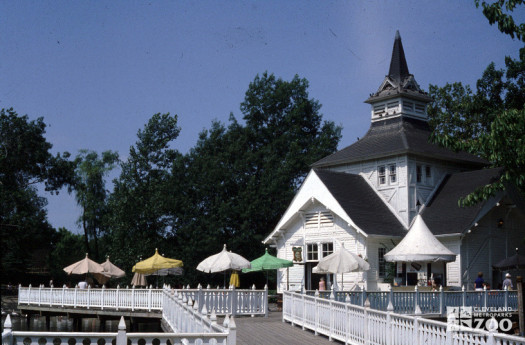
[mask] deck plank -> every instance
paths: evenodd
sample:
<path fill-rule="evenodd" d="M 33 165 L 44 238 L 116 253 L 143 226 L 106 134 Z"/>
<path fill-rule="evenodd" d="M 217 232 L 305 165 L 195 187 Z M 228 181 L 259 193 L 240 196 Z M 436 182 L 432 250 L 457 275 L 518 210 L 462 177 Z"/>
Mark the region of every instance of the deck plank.
<path fill-rule="evenodd" d="M 329 345 L 338 344 L 338 341 L 330 342 L 327 337 L 320 335 L 316 336 L 312 331 L 304 330 L 300 327 L 294 326 L 287 322 L 282 322 L 282 312 L 270 312 L 268 318 L 260 317 L 236 317 L 235 320 L 237 328 L 237 345 L 266 345 L 293 344 L 316 345 Z"/>

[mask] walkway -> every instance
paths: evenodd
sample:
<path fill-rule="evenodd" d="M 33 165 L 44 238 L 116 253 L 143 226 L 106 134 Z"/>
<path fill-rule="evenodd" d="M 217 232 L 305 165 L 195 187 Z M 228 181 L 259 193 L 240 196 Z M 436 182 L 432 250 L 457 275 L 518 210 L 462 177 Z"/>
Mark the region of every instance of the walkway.
<path fill-rule="evenodd" d="M 268 318 L 260 317 L 236 317 L 235 320 L 237 328 L 237 345 L 266 345 L 270 344 L 275 345 L 283 344 L 290 345 L 296 344 L 307 345 L 330 345 L 337 344 L 338 341 L 330 342 L 327 337 L 321 335 L 315 336 L 312 331 L 304 330 L 300 327 L 294 326 L 287 322 L 282 323 L 282 312 L 270 312 Z"/>

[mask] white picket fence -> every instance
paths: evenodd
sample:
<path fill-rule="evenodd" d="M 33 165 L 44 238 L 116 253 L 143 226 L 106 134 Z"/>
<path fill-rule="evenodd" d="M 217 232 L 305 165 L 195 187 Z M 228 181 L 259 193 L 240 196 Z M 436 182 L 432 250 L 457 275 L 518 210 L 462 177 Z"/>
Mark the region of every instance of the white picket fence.
<path fill-rule="evenodd" d="M 367 302 L 365 307 L 304 294 L 284 291 L 283 296 L 283 320 L 313 331 L 317 334 L 325 334 L 330 340 L 336 339 L 346 344 L 365 345 L 371 344 L 378 345 L 404 345 L 408 344 L 421 345 L 525 345 L 525 338 L 490 332 L 482 330 L 466 329 L 456 330 L 452 327 L 447 327 L 447 323 L 422 318 L 418 316 L 413 316 L 398 314 L 391 311 L 373 310 Z"/>
<path fill-rule="evenodd" d="M 413 314 L 417 304 L 423 314 L 437 314 L 446 315 L 446 306 L 481 307 L 502 307 L 517 310 L 518 305 L 517 296 L 517 291 L 497 290 L 472 291 L 468 291 L 463 287 L 461 291 L 444 291 L 442 287 L 437 291 L 420 291 L 416 285 L 414 291 L 367 291 L 364 289 L 357 291 L 317 291 L 322 298 L 331 298 L 341 302 L 348 302 L 352 304 L 363 306 L 366 300 L 368 300 L 372 309 L 386 311 L 390 301 L 392 301 L 394 312 L 404 314 Z M 313 290 L 308 290 L 305 294 L 313 296 L 317 292 Z"/>
<path fill-rule="evenodd" d="M 144 345 L 175 345 L 179 344 L 192 345 L 211 345 L 215 344 L 230 345 L 236 344 L 236 326 L 233 316 L 226 315 L 223 325 L 218 325 L 216 313 L 213 309 L 208 311 L 205 305 L 200 309 L 198 301 L 187 297 L 186 290 L 176 290 L 164 285 L 163 289 L 147 289 L 143 290 L 125 289 L 118 289 L 116 294 L 106 294 L 108 289 L 54 289 L 41 287 L 37 289 L 25 288 L 19 288 L 19 303 L 55 306 L 59 305 L 79 307 L 117 308 L 114 302 L 107 303 L 107 297 L 112 295 L 130 303 L 117 304 L 120 309 L 133 308 L 150 310 L 157 309 L 161 311 L 163 324 L 172 333 L 126 333 L 124 318 L 120 320 L 118 333 L 41 332 L 13 331 L 9 314 L 6 319 L 2 336 L 2 345 L 43 345 L 47 344 L 60 345 L 73 345 L 77 344 L 88 345 L 102 345 L 115 343 L 115 345 Z"/>
<path fill-rule="evenodd" d="M 88 309 L 93 308 L 104 310 L 110 309 L 114 310 L 149 311 L 159 311 L 163 309 L 163 297 L 162 289 L 140 289 L 130 288 L 122 289 L 118 287 L 114 289 L 103 288 L 99 289 L 84 289 L 64 287 L 60 288 L 32 287 L 23 287 L 19 287 L 18 301 L 19 305 L 35 305 L 39 306 L 84 308 Z M 205 290 L 199 285 L 197 289 L 186 288 L 175 290 L 185 296 L 186 300 L 198 301 L 201 310 L 205 306 L 208 311 L 215 310 L 217 315 L 268 315 L 268 290 L 266 286 L 263 290 L 256 290 L 254 285 L 251 289 L 211 289 L 209 285 Z"/>

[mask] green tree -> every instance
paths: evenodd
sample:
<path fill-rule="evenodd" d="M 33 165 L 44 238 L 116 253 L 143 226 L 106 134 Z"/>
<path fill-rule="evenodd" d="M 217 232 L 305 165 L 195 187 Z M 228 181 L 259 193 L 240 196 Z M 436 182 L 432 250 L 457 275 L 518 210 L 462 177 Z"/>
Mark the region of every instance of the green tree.
<path fill-rule="evenodd" d="M 50 253 L 54 231 L 47 220 L 47 213 L 45 209 L 47 202 L 45 198 L 38 196 L 36 188 L 37 184 L 44 184 L 46 191 L 57 192 L 64 185 L 72 183 L 73 177 L 74 163 L 67 160 L 69 153 L 52 155 L 50 151 L 52 146 L 44 137 L 46 126 L 42 118 L 30 121 L 27 115 L 19 116 L 12 108 L 0 110 L 0 210 L 1 268 L 2 280 L 20 280 L 29 267 L 37 265 L 42 266 L 42 261 L 35 263 L 36 256 L 45 257 L 45 253 Z"/>
<path fill-rule="evenodd" d="M 71 189 L 74 190 L 76 199 L 78 204 L 82 209 L 82 213 L 78 221 L 82 226 L 84 230 L 85 249 L 87 253 L 91 254 L 89 246 L 90 238 L 94 243 L 94 260 L 100 259 L 99 253 L 98 240 L 100 234 L 104 233 L 105 229 L 104 225 L 107 214 L 107 192 L 104 178 L 115 166 L 118 161 L 118 153 L 109 151 L 103 152 L 100 158 L 95 151 L 81 150 L 75 161 L 77 162 L 75 182 Z"/>
<path fill-rule="evenodd" d="M 184 196 L 179 204 L 173 207 L 174 230 L 173 235 L 177 250 L 186 267 L 194 268 L 203 258 L 222 249 L 222 244 L 227 243 L 230 249 L 250 259 L 264 252 L 261 241 L 273 228 L 290 202 L 309 169 L 310 164 L 335 151 L 341 136 L 341 129 L 332 122 L 323 121 L 318 101 L 308 97 L 308 81 L 295 76 L 291 81 L 285 81 L 265 72 L 262 76 L 257 76 L 249 86 L 241 107 L 245 125 L 240 124 L 231 114 L 228 127 L 215 121 L 210 128 L 202 132 L 198 142 L 183 161 L 184 168 L 176 166 L 172 176 L 186 188 L 178 194 Z M 200 276 L 191 276 L 192 279 L 198 280 Z"/>
<path fill-rule="evenodd" d="M 505 58 L 505 69 L 496 69 L 495 64 L 491 63 L 477 82 L 475 92 L 469 87 L 457 82 L 440 87 L 430 84 L 429 93 L 435 100 L 429 108 L 430 124 L 434 129 L 432 140 L 440 145 L 456 150 L 462 150 L 479 156 L 487 160 L 491 167 L 502 167 L 503 171 L 499 179 L 490 185 L 481 187 L 459 202 L 468 205 L 472 205 L 493 195 L 510 183 L 518 187 L 521 191 L 525 192 L 525 47 L 520 49 L 519 59 Z M 525 42 L 524 24 L 515 24 L 511 16 L 503 11 L 503 7 L 510 13 L 519 5 L 523 5 L 523 1 L 512 1 L 497 1 L 491 4 L 482 1 L 483 12 L 492 24 L 497 22 L 501 31 Z M 479 6 L 479 1 L 475 2 Z"/>
<path fill-rule="evenodd" d="M 54 237 L 53 242 L 53 248 L 50 254 L 50 264 L 51 276 L 54 280 L 55 286 L 59 286 L 63 283 L 70 281 L 72 277 L 67 277 L 66 273 L 62 269 L 77 261 L 82 260 L 85 256 L 85 249 L 82 235 L 72 233 L 64 228 L 59 228 Z"/>
<path fill-rule="evenodd" d="M 109 237 L 110 254 L 115 263 L 128 271 L 140 256 L 145 258 L 154 254 L 154 249 L 158 247 L 162 251 L 162 246 L 167 246 L 165 237 L 171 223 L 168 218 L 167 205 L 170 199 L 178 196 L 169 194 L 170 188 L 166 185 L 170 179 L 170 172 L 173 165 L 181 156 L 178 151 L 170 147 L 172 141 L 178 137 L 180 129 L 177 125 L 177 116 L 159 113 L 152 116 L 143 129 L 138 131 L 138 141 L 130 149 L 128 160 L 121 164 L 121 174 L 114 182 L 114 190 L 109 199 L 110 216 L 109 223 L 111 230 Z"/>

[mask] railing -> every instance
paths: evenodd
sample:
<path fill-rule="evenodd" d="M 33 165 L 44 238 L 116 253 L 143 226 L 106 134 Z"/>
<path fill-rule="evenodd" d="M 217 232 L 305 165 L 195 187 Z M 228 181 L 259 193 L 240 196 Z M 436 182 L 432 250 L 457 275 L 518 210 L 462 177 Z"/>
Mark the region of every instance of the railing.
<path fill-rule="evenodd" d="M 394 308 L 393 312 L 404 314 L 413 314 L 418 306 L 422 313 L 427 314 L 438 314 L 445 315 L 447 306 L 480 307 L 503 307 L 517 310 L 517 291 L 499 290 L 467 291 L 463 287 L 462 291 L 444 291 L 441 286 L 439 291 L 419 291 L 416 285 L 414 291 L 368 291 L 364 290 L 358 291 L 306 291 L 307 295 L 313 296 L 317 293 L 322 298 L 363 306 L 367 298 L 372 309 L 386 311 L 390 300 Z"/>
<path fill-rule="evenodd" d="M 166 286 L 161 290 L 157 290 L 160 296 L 162 316 L 162 321 L 166 328 L 175 333 L 126 333 L 124 318 L 121 318 L 118 328 L 118 333 L 83 333 L 61 332 L 26 332 L 12 331 L 10 316 L 6 318 L 2 335 L 2 345 L 36 345 L 51 344 L 56 345 L 65 344 L 72 345 L 76 344 L 91 345 L 111 344 L 120 345 L 138 345 L 199 344 L 205 345 L 212 344 L 234 345 L 236 341 L 236 325 L 233 317 L 226 316 L 223 325 L 217 324 L 216 314 L 212 311 L 210 317 L 206 316 L 208 312 L 205 308 L 200 309 L 197 301 L 185 298 L 179 290 L 173 290 Z M 42 296 L 50 297 L 45 301 L 53 305 L 53 293 L 42 292 L 45 288 L 41 288 L 39 301 L 43 300 Z M 147 295 L 152 296 L 151 288 Z M 106 305 L 102 302 L 96 305 Z M 32 297 L 29 289 L 28 296 Z M 149 298 L 150 302 L 155 299 Z"/>
<path fill-rule="evenodd" d="M 525 338 L 462 327 L 455 329 L 446 323 L 422 318 L 418 316 L 413 316 L 398 314 L 391 311 L 383 311 L 371 309 L 368 302 L 363 306 L 359 306 L 319 297 L 284 291 L 283 296 L 283 320 L 313 331 L 317 334 L 323 334 L 332 339 L 354 344 L 397 345 L 411 344 L 418 345 L 428 344 L 433 345 L 451 344 L 474 345 L 493 345 L 500 344 L 525 345 Z"/>
<path fill-rule="evenodd" d="M 122 288 L 110 289 L 105 288 L 97 289 L 64 288 L 26 287 L 19 286 L 18 305 L 33 305 L 55 307 L 89 308 L 120 310 L 143 311 L 161 311 L 163 307 L 162 289 L 136 289 Z M 217 315 L 268 315 L 268 290 L 266 286 L 264 290 L 255 290 L 255 286 L 248 290 L 226 289 L 212 289 L 208 286 L 205 290 L 200 286 L 196 289 L 185 288 L 174 291 L 182 293 L 185 298 L 197 301 L 201 312 L 204 305 L 208 311 L 215 310 Z"/>

